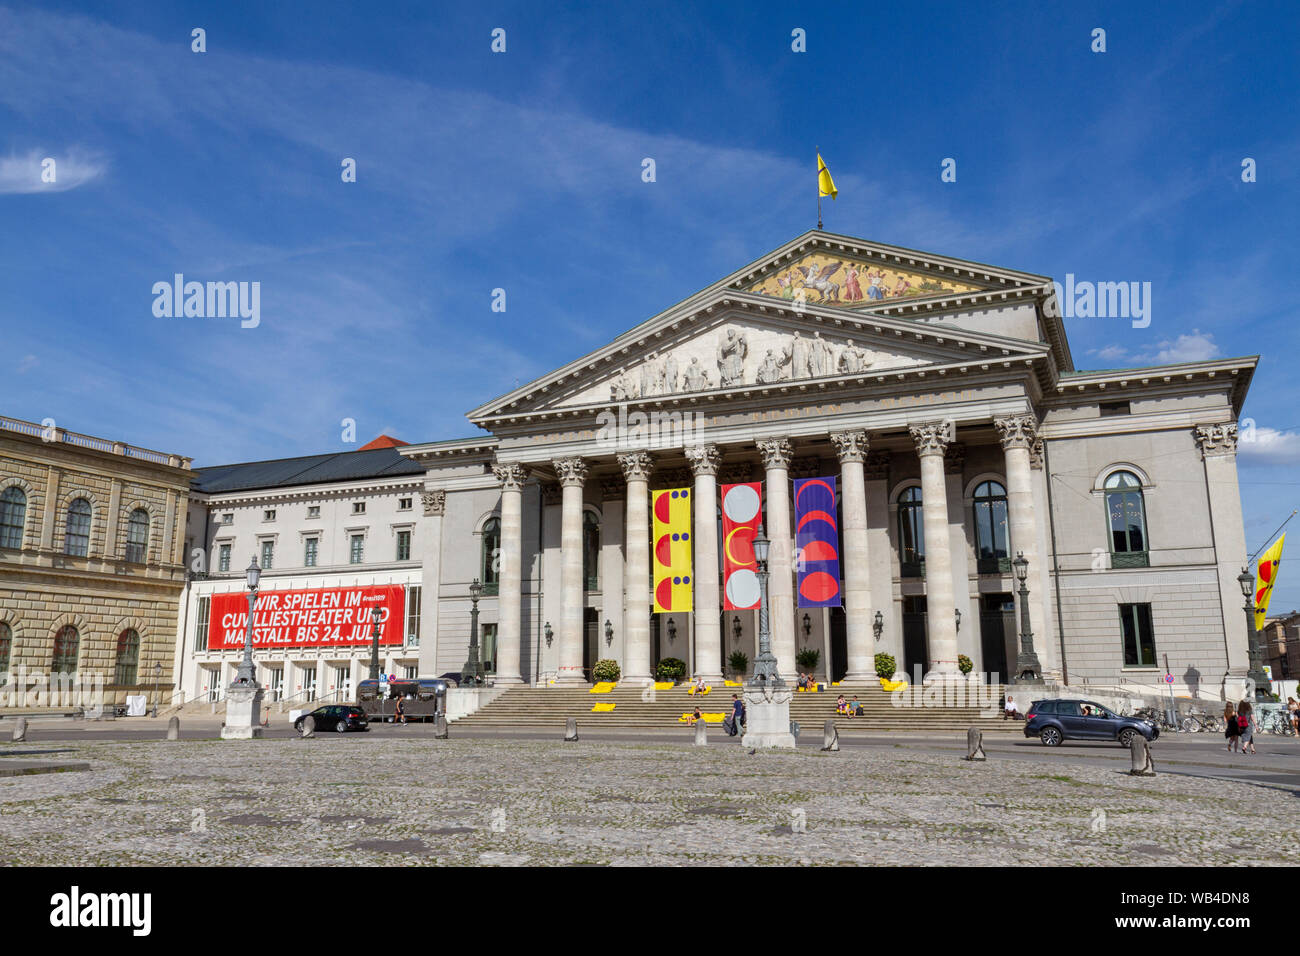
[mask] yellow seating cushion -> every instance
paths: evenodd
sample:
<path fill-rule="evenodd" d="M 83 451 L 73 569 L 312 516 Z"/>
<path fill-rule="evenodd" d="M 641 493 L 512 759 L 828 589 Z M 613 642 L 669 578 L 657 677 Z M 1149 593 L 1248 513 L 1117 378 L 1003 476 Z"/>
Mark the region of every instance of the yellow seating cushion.
<path fill-rule="evenodd" d="M 707 723 L 721 723 L 724 719 L 725 713 L 708 713 L 702 712 L 700 720 Z M 679 722 L 684 723 L 689 723 L 692 718 L 692 713 L 683 713 L 679 718 Z"/>
<path fill-rule="evenodd" d="M 701 696 L 709 694 L 711 691 L 711 685 L 706 685 L 702 692 L 699 692 Z M 697 692 L 693 684 L 688 690 L 688 695 L 694 696 Z"/>
<path fill-rule="evenodd" d="M 672 682 L 669 681 L 665 682 L 655 682 L 653 686 L 657 690 L 666 690 L 671 689 L 676 685 Z"/>
<path fill-rule="evenodd" d="M 616 685 L 615 682 L 598 682 L 591 688 L 590 693 L 597 694 L 602 694 L 611 692 Z"/>
<path fill-rule="evenodd" d="M 724 681 L 724 686 L 731 687 L 738 687 L 743 686 L 742 682 L 735 681 L 729 680 Z"/>
<path fill-rule="evenodd" d="M 884 678 L 880 678 L 880 682 L 883 689 L 888 692 L 892 692 L 898 690 L 908 688 L 908 682 L 904 680 L 900 681 L 894 681 Z"/>
<path fill-rule="evenodd" d="M 598 702 L 592 707 L 592 712 L 599 713 L 611 712 L 615 709 L 616 704 L 612 702 Z"/>

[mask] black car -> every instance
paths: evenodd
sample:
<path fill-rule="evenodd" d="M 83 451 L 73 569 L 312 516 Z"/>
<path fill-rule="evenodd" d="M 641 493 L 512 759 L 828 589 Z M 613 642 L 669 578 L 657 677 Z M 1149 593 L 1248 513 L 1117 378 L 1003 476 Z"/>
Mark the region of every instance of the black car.
<path fill-rule="evenodd" d="M 1129 747 L 1135 736 L 1140 734 L 1150 742 L 1159 736 L 1159 729 L 1154 723 L 1140 718 L 1118 716 L 1104 707 L 1091 701 L 1072 699 L 1035 700 L 1027 713 L 1024 733 L 1026 737 L 1038 736 L 1045 746 L 1058 746 L 1063 740 L 1103 740 L 1116 741 L 1123 747 Z"/>
<path fill-rule="evenodd" d="M 364 712 L 359 707 L 352 705 L 329 705 L 320 707 L 308 714 L 302 715 L 295 720 L 294 727 L 301 734 L 306 716 L 313 716 L 317 730 L 333 730 L 339 733 L 344 733 L 351 730 L 362 731 L 368 730 L 369 721 Z"/>

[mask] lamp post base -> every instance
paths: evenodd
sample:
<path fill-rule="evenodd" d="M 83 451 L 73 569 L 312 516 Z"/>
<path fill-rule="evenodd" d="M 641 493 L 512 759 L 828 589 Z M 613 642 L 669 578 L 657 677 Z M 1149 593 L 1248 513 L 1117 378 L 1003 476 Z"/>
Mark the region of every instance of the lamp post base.
<path fill-rule="evenodd" d="M 263 730 L 260 719 L 265 690 L 260 685 L 255 683 L 232 683 L 227 689 L 227 707 L 226 720 L 221 730 L 221 739 L 250 739 L 263 737 Z"/>
<path fill-rule="evenodd" d="M 765 682 L 751 682 L 745 686 L 744 697 L 746 712 L 746 731 L 741 741 L 742 746 L 754 748 L 778 748 L 793 749 L 796 745 L 794 736 L 790 731 L 790 705 L 793 695 L 792 691 L 781 682 L 776 686 L 770 686 Z"/>

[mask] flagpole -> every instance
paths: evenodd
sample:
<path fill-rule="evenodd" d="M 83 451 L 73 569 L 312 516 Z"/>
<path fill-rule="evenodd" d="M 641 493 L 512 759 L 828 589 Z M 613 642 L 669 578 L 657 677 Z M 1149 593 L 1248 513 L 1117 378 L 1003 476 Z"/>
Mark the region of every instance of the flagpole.
<path fill-rule="evenodd" d="M 1254 553 L 1248 560 L 1248 564 L 1253 563 L 1260 553 L 1268 547 L 1282 530 L 1297 513 L 1294 509 L 1291 514 L 1266 540 L 1265 544 Z"/>
<path fill-rule="evenodd" d="M 820 146 L 815 147 L 818 157 L 817 176 L 817 210 L 818 216 L 817 227 L 819 231 L 823 228 L 822 216 L 820 198 L 821 200 L 820 174 L 821 172 L 820 165 Z"/>

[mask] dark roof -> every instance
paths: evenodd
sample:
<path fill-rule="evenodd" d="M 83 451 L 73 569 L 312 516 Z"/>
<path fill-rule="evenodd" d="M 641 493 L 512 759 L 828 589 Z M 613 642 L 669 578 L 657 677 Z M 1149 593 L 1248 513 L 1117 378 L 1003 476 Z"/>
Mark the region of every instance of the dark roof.
<path fill-rule="evenodd" d="M 424 474 L 425 466 L 400 454 L 396 448 L 381 448 L 372 450 L 341 452 L 296 458 L 235 464 L 196 469 L 192 488 L 199 493 L 222 493 L 236 491 Z"/>

